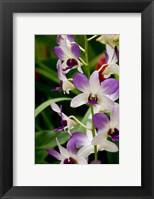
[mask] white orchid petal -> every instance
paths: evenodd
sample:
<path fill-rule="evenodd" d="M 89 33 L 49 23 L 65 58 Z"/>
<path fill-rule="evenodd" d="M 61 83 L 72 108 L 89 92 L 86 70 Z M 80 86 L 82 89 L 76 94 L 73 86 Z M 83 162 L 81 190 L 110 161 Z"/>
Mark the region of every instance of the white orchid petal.
<path fill-rule="evenodd" d="M 118 150 L 118 148 L 116 144 L 110 141 L 106 140 L 105 139 L 101 146 L 99 146 L 100 151 L 101 150 L 105 150 L 109 152 L 117 152 Z"/>
<path fill-rule="evenodd" d="M 105 78 L 107 76 L 108 77 L 113 74 L 115 74 L 119 75 L 119 66 L 116 64 L 111 64 L 107 67 L 106 68 L 103 73 L 104 76 L 105 74 Z"/>
<path fill-rule="evenodd" d="M 100 108 L 104 111 L 102 112 L 110 112 L 112 109 L 114 105 L 114 102 L 109 98 L 105 96 L 101 96 L 97 99 L 99 99 L 98 104 L 102 107 Z"/>
<path fill-rule="evenodd" d="M 70 106 L 74 108 L 77 107 L 81 106 L 82 105 L 87 103 L 88 101 L 89 94 L 83 93 L 82 93 L 78 95 L 72 99 L 71 104 Z"/>
<path fill-rule="evenodd" d="M 108 135 L 107 134 L 109 130 L 110 127 L 108 126 L 100 132 L 93 138 L 92 143 L 94 145 L 102 145 L 102 144 L 104 141 L 105 138 L 106 140 Z"/>
<path fill-rule="evenodd" d="M 55 102 L 51 101 L 50 105 L 52 110 L 58 113 L 62 112 L 61 111 L 60 108 Z"/>
<path fill-rule="evenodd" d="M 81 156 L 76 156 L 76 159 L 78 163 L 79 164 L 83 165 L 88 164 L 86 159 Z"/>
<path fill-rule="evenodd" d="M 91 142 L 93 138 L 92 131 L 93 130 L 88 130 L 87 128 L 86 133 L 88 138 L 90 142 Z M 89 122 L 88 121 L 86 125 L 89 129 L 92 128 L 92 124 Z"/>
<path fill-rule="evenodd" d="M 110 63 L 113 58 L 115 52 L 114 48 L 113 48 L 109 45 L 107 44 L 106 46 L 106 50 L 109 57 L 108 58 L 108 63 Z"/>
<path fill-rule="evenodd" d="M 57 145 L 59 149 L 60 152 L 64 157 L 69 158 L 70 155 L 68 151 L 67 152 L 67 148 L 66 150 L 63 146 L 61 146 L 57 138 L 56 139 Z"/>
<path fill-rule="evenodd" d="M 63 91 L 67 93 L 68 95 L 69 93 L 69 91 L 74 89 L 75 88 L 73 84 L 66 79 L 63 81 L 62 87 Z"/>
<path fill-rule="evenodd" d="M 92 145 L 87 145 L 85 146 L 80 149 L 79 150 L 77 154 L 80 156 L 84 157 L 88 157 L 91 153 L 94 153 L 94 146 Z"/>
<path fill-rule="evenodd" d="M 67 123 L 68 130 L 70 130 L 74 128 L 77 124 L 74 120 L 68 118 Z"/>
<path fill-rule="evenodd" d="M 93 94 L 96 94 L 100 87 L 101 87 L 100 84 L 99 75 L 98 71 L 94 71 L 91 75 L 89 81 L 90 89 Z"/>
<path fill-rule="evenodd" d="M 119 105 L 117 104 L 116 103 L 112 110 L 110 114 L 110 120 L 111 128 L 118 128 L 119 126 Z"/>

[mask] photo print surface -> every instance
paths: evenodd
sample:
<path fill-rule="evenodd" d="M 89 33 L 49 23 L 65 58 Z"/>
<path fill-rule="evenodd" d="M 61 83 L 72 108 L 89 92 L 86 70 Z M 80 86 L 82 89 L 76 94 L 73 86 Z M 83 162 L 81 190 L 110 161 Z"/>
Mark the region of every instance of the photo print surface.
<path fill-rule="evenodd" d="M 79 164 L 83 165 L 92 164 L 119 164 L 119 76 L 119 55 L 120 51 L 119 47 L 120 35 L 112 34 L 104 34 L 100 35 L 35 35 L 35 123 L 35 164 Z"/>

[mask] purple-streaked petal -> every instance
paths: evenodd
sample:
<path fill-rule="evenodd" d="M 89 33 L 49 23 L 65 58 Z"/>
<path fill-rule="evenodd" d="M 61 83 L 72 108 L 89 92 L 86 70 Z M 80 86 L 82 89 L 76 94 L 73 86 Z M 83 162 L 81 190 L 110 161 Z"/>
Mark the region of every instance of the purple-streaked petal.
<path fill-rule="evenodd" d="M 77 154 L 76 141 L 72 138 L 68 141 L 67 145 L 67 149 L 70 153 L 75 154 Z"/>
<path fill-rule="evenodd" d="M 70 42 L 74 42 L 74 36 L 72 35 L 67 35 L 67 37 Z"/>
<path fill-rule="evenodd" d="M 92 119 L 95 127 L 96 129 L 100 130 L 105 129 L 108 125 L 109 127 L 109 122 L 110 124 L 109 119 L 110 118 L 106 117 L 108 116 L 103 113 L 96 113 L 93 117 Z"/>
<path fill-rule="evenodd" d="M 83 92 L 87 92 L 85 91 L 89 90 L 89 82 L 88 78 L 84 75 L 80 73 L 79 73 L 75 75 L 74 74 L 73 81 L 73 82 L 76 88 L 81 91 Z"/>
<path fill-rule="evenodd" d="M 71 138 L 75 140 L 76 144 L 76 146 L 83 146 L 89 144 L 88 138 L 84 133 L 80 132 L 76 132 L 72 134 Z"/>
<path fill-rule="evenodd" d="M 64 126 L 60 126 L 62 127 L 55 128 L 54 131 L 54 132 L 58 132 L 64 130 Z"/>
<path fill-rule="evenodd" d="M 119 97 L 119 89 L 117 89 L 117 91 L 110 95 L 109 96 L 110 99 L 114 101 L 116 101 Z"/>
<path fill-rule="evenodd" d="M 57 64 L 57 67 L 58 79 L 62 81 L 66 79 L 66 75 L 64 74 L 63 74 L 62 70 L 62 66 L 59 64 Z"/>
<path fill-rule="evenodd" d="M 46 150 L 48 153 L 49 154 L 56 158 L 56 159 L 61 160 L 63 159 L 63 156 L 55 150 L 53 149 L 46 149 Z"/>
<path fill-rule="evenodd" d="M 118 87 L 119 89 L 119 84 L 118 80 L 117 80 L 113 78 L 111 78 L 104 80 L 101 84 L 102 90 L 104 94 L 108 95 L 112 94 L 117 91 Z"/>
<path fill-rule="evenodd" d="M 70 106 L 74 108 L 78 107 L 84 104 L 87 104 L 88 102 L 88 94 L 82 93 L 78 95 L 72 99 Z"/>
<path fill-rule="evenodd" d="M 60 86 L 55 88 L 51 90 L 51 92 L 55 92 L 61 90 L 62 88 L 61 84 L 60 82 Z M 62 81 L 61 80 L 61 82 L 62 82 Z"/>
<path fill-rule="evenodd" d="M 108 63 L 109 59 L 109 57 L 106 50 L 105 52 L 104 50 L 105 58 L 106 63 Z"/>
<path fill-rule="evenodd" d="M 109 45 L 107 43 L 106 47 L 106 51 L 108 55 L 108 63 L 110 63 L 113 58 L 115 52 L 114 48 L 113 48 Z"/>
<path fill-rule="evenodd" d="M 89 81 L 90 89 L 93 94 L 97 93 L 97 91 L 100 87 L 100 84 L 99 75 L 98 71 L 94 71 L 91 75 Z"/>
<path fill-rule="evenodd" d="M 75 43 L 76 44 L 72 44 L 71 49 L 71 51 L 76 58 L 78 59 L 80 56 L 80 50 L 79 45 Z"/>
<path fill-rule="evenodd" d="M 97 160 L 97 163 L 94 161 L 96 160 L 94 160 L 89 163 L 91 164 L 101 164 L 102 162 L 99 160 Z"/>
<path fill-rule="evenodd" d="M 54 48 L 54 52 L 58 59 L 63 60 L 65 59 L 65 53 L 64 52 L 60 47 L 56 46 Z"/>

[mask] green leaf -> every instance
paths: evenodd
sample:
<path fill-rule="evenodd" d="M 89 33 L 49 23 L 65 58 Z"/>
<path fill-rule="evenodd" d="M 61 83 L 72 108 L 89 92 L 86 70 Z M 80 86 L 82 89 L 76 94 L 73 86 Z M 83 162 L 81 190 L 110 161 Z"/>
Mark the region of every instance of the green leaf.
<path fill-rule="evenodd" d="M 46 156 L 47 158 L 48 153 L 43 149 L 35 149 L 35 164 L 47 164 L 47 162 L 45 160 Z"/>
<path fill-rule="evenodd" d="M 57 98 L 48 100 L 44 102 L 35 109 L 35 117 L 37 117 L 37 115 L 50 105 L 51 101 L 51 100 L 56 103 L 57 102 L 69 100 L 71 100 L 71 98 L 63 97 L 61 98 Z"/>
<path fill-rule="evenodd" d="M 88 118 L 91 112 L 91 109 L 89 108 L 84 116 L 82 120 L 82 123 L 86 125 L 86 124 L 88 120 Z M 77 131 L 82 132 L 86 131 L 85 130 L 85 128 L 80 125 Z"/>
<path fill-rule="evenodd" d="M 51 122 L 51 121 L 47 115 L 43 110 L 41 113 L 43 120 L 44 125 L 48 128 L 51 129 L 53 129 L 54 128 Z"/>
<path fill-rule="evenodd" d="M 106 152 L 107 156 L 108 164 L 119 164 L 119 151 L 117 152 Z M 115 142 L 114 142 L 118 147 L 119 149 L 119 142 L 117 141 Z M 111 139 L 108 140 L 111 141 Z"/>
<path fill-rule="evenodd" d="M 49 74 L 49 71 L 41 68 L 36 68 L 35 71 L 39 73 L 45 77 L 57 83 L 59 83 L 59 78 L 58 80 L 56 72 L 50 69 L 49 68 L 50 72 Z"/>
<path fill-rule="evenodd" d="M 45 150 L 47 148 L 55 148 L 56 145 L 57 147 L 56 138 L 57 138 L 60 143 L 60 144 L 64 144 L 68 141 L 69 137 L 70 137 L 68 133 L 63 131 L 59 132 L 55 132 L 52 130 L 48 130 L 50 131 L 46 130 L 45 131 L 41 130 L 43 131 L 37 132 L 35 134 L 35 143 L 36 149 L 43 149 Z"/>

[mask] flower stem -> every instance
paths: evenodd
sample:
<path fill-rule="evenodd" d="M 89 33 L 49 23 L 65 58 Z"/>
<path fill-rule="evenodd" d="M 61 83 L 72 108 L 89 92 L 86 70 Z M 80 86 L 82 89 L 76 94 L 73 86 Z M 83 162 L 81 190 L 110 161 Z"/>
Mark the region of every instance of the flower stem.
<path fill-rule="evenodd" d="M 90 69 L 89 65 L 88 52 L 88 40 L 86 35 L 84 35 L 85 43 L 85 58 L 87 65 L 86 70 L 87 68 L 87 74 L 89 78 L 90 76 Z M 97 158 L 97 147 L 98 146 L 94 145 L 94 161 L 96 165 L 98 161 Z M 92 134 L 94 138 L 95 136 L 95 128 L 93 122 L 92 123 Z M 93 105 L 92 107 L 91 105 L 91 109 L 92 117 L 94 114 Z"/>
<path fill-rule="evenodd" d="M 96 165 L 98 161 L 97 156 L 97 145 L 94 145 L 94 161 Z M 94 138 L 95 136 L 95 129 L 93 121 L 92 123 L 92 134 Z M 94 115 L 94 111 L 93 106 L 91 106 L 91 110 L 92 116 Z"/>
<path fill-rule="evenodd" d="M 87 65 L 87 64 L 80 56 L 79 59 L 86 67 Z"/>
<path fill-rule="evenodd" d="M 90 41 L 99 35 L 93 35 L 92 37 L 88 38 L 88 41 Z"/>
<path fill-rule="evenodd" d="M 100 72 L 103 68 L 104 67 L 108 65 L 109 64 L 104 64 L 99 68 L 98 72 Z"/>
<path fill-rule="evenodd" d="M 89 128 L 77 119 L 75 116 L 72 115 L 68 117 L 71 119 L 73 119 L 79 124 L 85 128 L 89 130 L 91 130 L 91 128 Z"/>
<path fill-rule="evenodd" d="M 88 42 L 87 37 L 88 36 L 84 35 L 85 43 L 85 58 L 87 65 L 86 64 L 87 74 L 89 78 L 90 76 L 90 70 L 89 65 L 88 52 Z"/>

